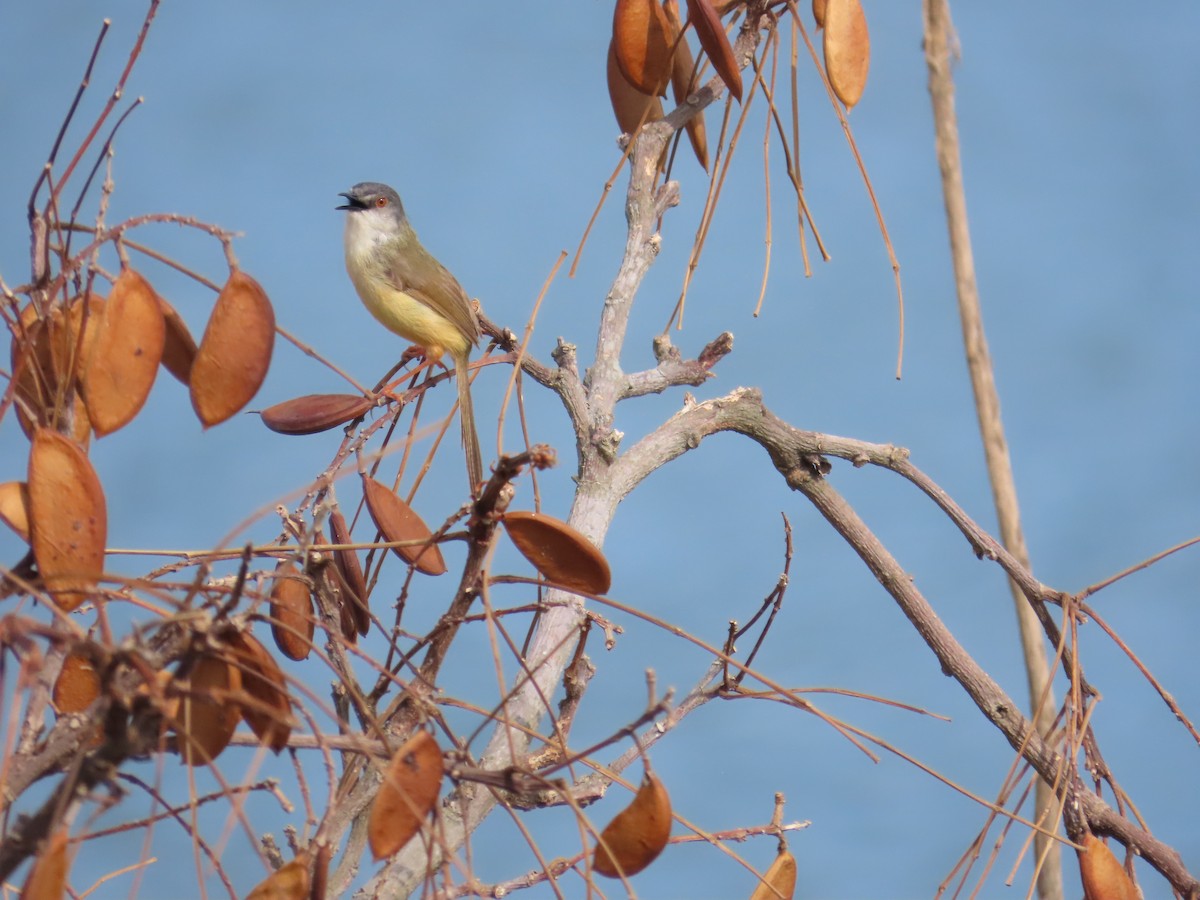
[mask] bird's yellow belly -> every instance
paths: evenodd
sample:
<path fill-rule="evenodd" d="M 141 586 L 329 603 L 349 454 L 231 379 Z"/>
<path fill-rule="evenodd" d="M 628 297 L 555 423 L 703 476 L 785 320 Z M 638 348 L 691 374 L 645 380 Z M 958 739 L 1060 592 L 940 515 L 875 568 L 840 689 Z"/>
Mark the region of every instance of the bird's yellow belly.
<path fill-rule="evenodd" d="M 448 319 L 414 298 L 383 283 L 378 279 L 355 277 L 354 281 L 356 289 L 365 306 L 377 320 L 392 332 L 424 348 L 431 357 L 440 358 L 446 352 L 459 353 L 466 349 L 467 341 L 455 325 Z"/>

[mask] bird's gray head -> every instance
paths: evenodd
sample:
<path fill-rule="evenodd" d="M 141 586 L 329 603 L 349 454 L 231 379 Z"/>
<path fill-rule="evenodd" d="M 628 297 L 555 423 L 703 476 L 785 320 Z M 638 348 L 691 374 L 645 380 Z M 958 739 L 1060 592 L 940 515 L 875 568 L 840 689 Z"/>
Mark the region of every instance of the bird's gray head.
<path fill-rule="evenodd" d="M 343 192 L 338 195 L 346 198 L 347 202 L 336 209 L 349 211 L 351 219 L 358 215 L 367 214 L 374 218 L 388 218 L 403 222 L 406 218 L 401 200 L 397 192 L 386 184 L 374 182 L 364 182 L 354 185 L 348 192 Z"/>

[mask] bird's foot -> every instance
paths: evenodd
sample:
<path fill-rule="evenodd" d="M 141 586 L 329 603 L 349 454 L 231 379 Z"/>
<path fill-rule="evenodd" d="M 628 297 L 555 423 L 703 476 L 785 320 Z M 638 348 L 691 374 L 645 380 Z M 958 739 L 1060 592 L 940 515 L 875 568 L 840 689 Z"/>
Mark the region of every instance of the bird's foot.
<path fill-rule="evenodd" d="M 413 361 L 419 361 L 418 365 L 409 372 L 409 376 L 417 374 L 423 368 L 427 368 L 432 371 L 437 367 L 449 372 L 448 366 L 443 362 L 441 355 L 431 356 L 425 348 L 419 345 L 412 345 L 403 352 L 399 365 L 402 367 Z"/>

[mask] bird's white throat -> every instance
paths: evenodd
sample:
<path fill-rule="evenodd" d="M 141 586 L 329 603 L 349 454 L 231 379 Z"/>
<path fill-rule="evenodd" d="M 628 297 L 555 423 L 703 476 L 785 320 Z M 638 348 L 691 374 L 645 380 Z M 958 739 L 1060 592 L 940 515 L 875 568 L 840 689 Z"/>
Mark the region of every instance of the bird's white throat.
<path fill-rule="evenodd" d="M 385 245 L 399 237 L 395 220 L 388 211 L 370 209 L 352 212 L 346 216 L 344 235 L 344 241 L 347 258 L 359 259 L 374 256 L 381 245 Z"/>

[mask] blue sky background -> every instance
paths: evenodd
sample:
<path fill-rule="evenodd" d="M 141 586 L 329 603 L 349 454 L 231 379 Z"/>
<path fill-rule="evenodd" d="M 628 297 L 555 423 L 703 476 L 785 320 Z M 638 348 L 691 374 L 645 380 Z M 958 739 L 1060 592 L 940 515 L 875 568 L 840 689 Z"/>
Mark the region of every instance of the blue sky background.
<path fill-rule="evenodd" d="M 273 298 L 279 323 L 367 383 L 387 369 L 402 348 L 362 310 L 343 271 L 338 192 L 363 179 L 397 186 L 421 237 L 495 320 L 520 332 L 559 250 L 574 249 L 618 154 L 603 72 L 612 4 L 211 3 L 163 5 L 126 93 L 146 97 L 117 138 L 110 222 L 145 212 L 178 212 L 243 232 L 237 255 Z M 1197 532 L 1200 316 L 1193 259 L 1200 240 L 1200 168 L 1196 163 L 1200 6 L 1172 2 L 1140 15 L 1126 4 L 958 4 L 958 103 L 978 276 L 1035 573 L 1062 590 L 1078 590 Z M 874 44 L 870 85 L 850 118 L 901 261 L 908 312 L 905 379 L 892 379 L 897 323 L 890 269 L 861 181 L 816 76 L 801 57 L 801 145 L 808 200 L 834 259 L 803 278 L 778 146 L 772 147 L 774 262 L 763 316 L 753 319 L 763 259 L 762 106 L 753 114 L 689 296 L 685 330 L 672 338 L 689 355 L 726 329 L 737 342 L 699 398 L 758 384 L 772 410 L 799 427 L 900 445 L 980 522 L 995 527 L 957 323 L 921 45 L 920 3 L 867 3 Z M 853 556 L 748 442 L 721 435 L 651 478 L 619 511 L 605 548 L 615 572 L 612 594 L 718 643 L 729 619 L 748 620 L 782 568 L 780 512 L 794 524 L 796 552 L 786 605 L 758 664 L 782 683 L 875 692 L 954 718 L 948 723 L 858 701 L 815 697 L 821 707 L 880 735 L 971 790 L 994 797 L 1012 757 Z M 653 757 L 679 812 L 711 831 L 768 821 L 774 790 L 788 795 L 787 817 L 814 823 L 791 839 L 801 870 L 798 897 L 930 896 L 984 821 L 985 810 L 895 757 L 874 765 L 814 718 L 765 705 L 712 703 L 656 748 Z M 139 423 L 95 444 L 92 455 L 108 490 L 112 546 L 202 548 L 218 544 L 240 521 L 305 487 L 330 459 L 340 437 L 281 438 L 247 415 L 203 433 L 179 384 L 161 378 Z M 0 88 L 6 176 L 0 180 L 0 273 L 11 287 L 28 279 L 27 199 L 105 15 L 114 25 L 67 146 L 84 134 L 122 68 L 145 4 L 49 1 L 0 7 Z M 968 649 L 1018 699 L 1025 697 L 1007 585 L 918 493 L 889 474 L 836 464 L 831 478 L 890 547 Z M 1196 869 L 1200 851 L 1191 800 L 1200 788 L 1195 745 L 1129 663 L 1093 625 L 1082 629 L 1082 660 L 1103 698 L 1094 720 L 1108 762 L 1153 828 Z M 1195 719 L 1200 713 L 1194 658 L 1200 564 L 1192 551 L 1102 592 L 1093 602 Z M 683 694 L 708 662 L 698 651 L 631 620 L 615 651 L 590 648 L 599 668 L 573 741 L 582 747 L 641 711 L 645 667 Z M 597 223 L 575 280 L 560 275 L 547 296 L 530 349 L 545 360 L 559 335 L 579 345 L 581 366 L 590 362 L 599 310 L 623 247 L 622 178 Z M 707 182 L 690 157 L 680 154 L 681 205 L 665 221 L 663 251 L 640 293 L 622 362 L 631 371 L 653 365 L 649 344 L 676 300 Z M 711 847 L 674 846 L 634 884 L 643 898 L 748 896 L 753 878 Z M 565 517 L 571 493 L 572 441 L 558 402 L 530 390 L 532 436 L 559 448 L 561 465 L 543 479 L 545 510 Z M 281 340 L 256 409 L 301 393 L 344 389 L 331 373 Z M 176 828 L 160 825 L 142 896 L 196 896 L 190 849 Z M 496 818 L 475 841 L 477 874 L 486 881 L 514 877 L 536 864 L 511 825 Z M 222 282 L 226 270 L 216 243 L 169 225 L 136 235 Z M 200 333 L 213 295 L 149 262 L 140 268 Z M 416 506 L 433 522 L 460 501 L 461 460 L 447 452 Z M 678 392 L 624 403 L 617 422 L 629 446 L 683 402 Z M 575 853 L 578 838 L 562 812 L 525 815 L 548 857 Z M 76 889 L 141 852 L 137 833 L 79 862 Z M 0 481 L 24 477 L 25 443 L 10 416 L 0 427 Z M 241 893 L 266 874 L 239 832 L 223 856 Z M 448 692 L 494 677 L 484 644 L 465 644 Z M 494 424 L 507 375 L 491 367 L 475 383 L 478 415 Z M 982 896 L 1000 896 L 1024 835 L 1013 833 Z M 761 868 L 774 856 L 774 841 L 762 838 L 733 848 Z M 623 801 L 617 791 L 593 815 L 603 825 Z M 18 558 L 17 540 L 1 534 L 0 559 Z M 428 581 L 431 610 L 452 586 Z M 269 517 L 251 535 L 265 540 L 279 529 Z M 95 896 L 125 896 L 128 876 Z M 249 754 L 222 758 L 235 776 Z M 1143 867 L 1149 896 L 1166 889 Z M 1029 880 L 1028 861 L 1014 875 L 1018 892 Z M 520 441 L 510 412 L 506 447 Z M 1079 892 L 1069 857 L 1068 896 Z M 496 430 L 483 425 L 486 455 Z"/>

